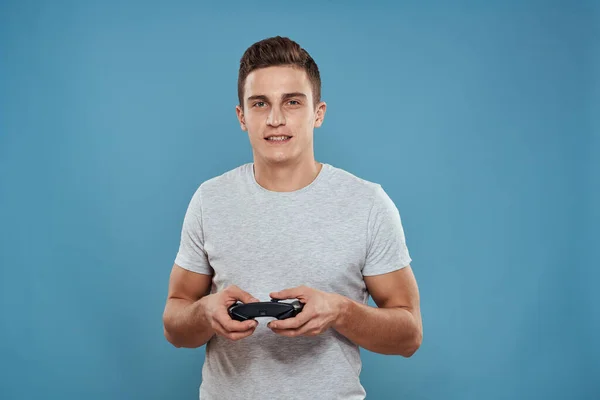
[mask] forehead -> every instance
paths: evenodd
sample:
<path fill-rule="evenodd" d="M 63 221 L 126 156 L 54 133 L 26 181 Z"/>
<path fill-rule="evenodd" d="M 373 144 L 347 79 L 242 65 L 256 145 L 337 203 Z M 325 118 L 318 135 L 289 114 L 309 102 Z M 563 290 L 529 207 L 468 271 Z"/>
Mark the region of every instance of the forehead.
<path fill-rule="evenodd" d="M 311 96 L 311 89 L 309 80 L 306 72 L 302 69 L 292 66 L 273 66 L 271 67 L 263 68 L 252 71 L 246 78 L 245 87 L 245 97 L 256 95 L 264 95 L 270 97 L 277 97 L 282 94 L 286 93 L 299 92 L 306 94 L 307 96 Z"/>

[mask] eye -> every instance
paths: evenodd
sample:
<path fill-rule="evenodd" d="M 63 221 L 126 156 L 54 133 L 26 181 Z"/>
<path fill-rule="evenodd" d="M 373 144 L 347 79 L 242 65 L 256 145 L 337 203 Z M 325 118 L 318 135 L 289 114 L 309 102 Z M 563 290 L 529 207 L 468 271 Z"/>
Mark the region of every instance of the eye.
<path fill-rule="evenodd" d="M 265 102 L 261 101 L 255 103 L 254 102 L 253 107 L 263 107 L 265 104 Z"/>
<path fill-rule="evenodd" d="M 288 103 L 292 105 L 300 105 L 300 102 L 296 100 L 290 100 Z"/>

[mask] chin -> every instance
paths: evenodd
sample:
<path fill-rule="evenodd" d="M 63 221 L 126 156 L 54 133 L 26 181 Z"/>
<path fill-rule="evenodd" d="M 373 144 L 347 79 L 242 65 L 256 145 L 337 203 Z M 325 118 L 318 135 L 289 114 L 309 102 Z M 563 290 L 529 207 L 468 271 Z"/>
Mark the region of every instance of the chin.
<path fill-rule="evenodd" d="M 279 156 L 273 157 L 267 157 L 268 161 L 272 163 L 281 164 L 283 164 L 290 161 L 293 158 L 283 155 Z"/>
<path fill-rule="evenodd" d="M 262 155 L 262 159 L 271 164 L 283 164 L 288 162 L 294 158 L 294 157 L 289 154 L 283 152 L 279 152 L 275 154 L 264 154 Z"/>

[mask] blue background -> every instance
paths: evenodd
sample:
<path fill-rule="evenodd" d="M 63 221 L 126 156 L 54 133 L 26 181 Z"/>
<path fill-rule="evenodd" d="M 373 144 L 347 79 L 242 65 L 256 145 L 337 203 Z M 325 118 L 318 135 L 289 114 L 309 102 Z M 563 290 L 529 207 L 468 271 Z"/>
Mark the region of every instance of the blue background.
<path fill-rule="evenodd" d="M 254 42 L 276 34 L 292 37 L 310 52 L 321 68 L 324 98 L 329 106 L 324 126 L 314 132 L 316 158 L 383 185 L 401 212 L 422 298 L 424 337 L 422 348 L 410 359 L 363 352 L 362 380 L 371 399 L 600 399 L 600 347 L 599 245 L 600 116 L 600 6 L 591 2 L 418 2 L 247 2 L 204 5 L 199 2 L 58 2 L 2 1 L 0 7 L 0 301 L 0 398 L 5 399 L 190 399 L 197 398 L 205 349 L 176 349 L 164 340 L 161 318 L 185 208 L 200 182 L 252 160 L 250 145 L 235 118 L 237 67 L 243 51 Z"/>

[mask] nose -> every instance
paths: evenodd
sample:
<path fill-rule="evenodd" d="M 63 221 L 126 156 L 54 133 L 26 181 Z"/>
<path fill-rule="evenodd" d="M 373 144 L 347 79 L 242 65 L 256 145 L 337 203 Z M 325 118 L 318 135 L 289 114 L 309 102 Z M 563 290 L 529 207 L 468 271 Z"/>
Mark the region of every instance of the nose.
<path fill-rule="evenodd" d="M 275 127 L 282 125 L 285 125 L 286 121 L 285 122 L 285 117 L 281 110 L 278 106 L 272 106 L 268 116 L 266 124 Z"/>

